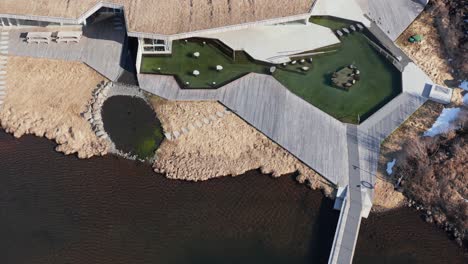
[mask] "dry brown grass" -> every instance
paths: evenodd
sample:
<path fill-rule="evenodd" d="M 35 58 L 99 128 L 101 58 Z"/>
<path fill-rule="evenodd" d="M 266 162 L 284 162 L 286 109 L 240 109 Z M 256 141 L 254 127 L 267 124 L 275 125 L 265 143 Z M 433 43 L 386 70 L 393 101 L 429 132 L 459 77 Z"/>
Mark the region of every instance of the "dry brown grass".
<path fill-rule="evenodd" d="M 394 185 L 395 179 L 389 178 L 386 172 L 386 164 L 396 158 L 398 163 L 402 149 L 402 142 L 408 140 L 417 138 L 425 131 L 432 126 L 433 123 L 442 110 L 443 106 L 439 104 L 429 101 L 419 109 L 393 133 L 382 143 L 377 174 L 379 177 L 376 186 L 374 202 L 375 209 L 380 210 L 392 209 L 403 205 L 404 197 L 401 193 L 394 190 Z M 389 179 L 389 181 L 384 181 L 380 179 Z"/>
<path fill-rule="evenodd" d="M 23 57 L 9 57 L 7 64 L 7 85 L 5 101 L 0 112 L 0 119 L 2 127 L 8 132 L 13 133 L 15 137 L 20 137 L 25 134 L 34 134 L 41 137 L 45 136 L 50 139 L 54 139 L 59 145 L 56 150 L 69 154 L 77 152 L 79 156 L 83 158 L 106 153 L 107 143 L 97 138 L 91 128 L 90 124 L 80 115 L 85 109 L 97 84 L 106 79 L 83 63 Z"/>
<path fill-rule="evenodd" d="M 465 36 L 464 21 L 466 13 L 466 1 L 438 0 L 431 0 L 426 8 L 422 13 L 398 39 L 397 43 L 402 49 L 406 53 L 437 83 L 443 85 L 456 86 L 459 80 L 464 80 L 468 78 L 468 65 L 466 62 L 468 59 L 468 40 Z M 413 34 L 419 34 L 423 35 L 424 39 L 421 43 L 410 44 L 407 40 Z"/>
<path fill-rule="evenodd" d="M 169 35 L 244 23 L 308 13 L 313 4 L 314 0 L 228 0 L 194 0 L 190 1 L 184 0 L 105 0 L 109 2 L 124 5 L 126 17 L 129 25 L 129 31 L 136 32 L 156 33 Z M 0 13 L 58 17 L 77 18 L 96 4 L 99 0 L 33 0 L 1 0 L 0 5 Z"/>
<path fill-rule="evenodd" d="M 201 128 L 192 131 L 173 141 L 165 141 L 157 151 L 154 167 L 157 172 L 165 173 L 168 178 L 196 181 L 200 181 L 228 175 L 233 176 L 241 175 L 250 170 L 259 169 L 266 174 L 271 174 L 275 177 L 299 171 L 298 181 L 302 182 L 307 181 L 311 187 L 324 189 L 325 193 L 330 194 L 333 190 L 322 177 L 306 166 L 286 151 L 250 126 L 234 114 L 230 114 Z M 215 102 L 172 102 L 163 100 L 152 96 L 151 101 L 165 131 L 179 130 L 191 123 L 214 114 L 218 111 L 223 111 L 225 107 Z"/>
<path fill-rule="evenodd" d="M 444 81 L 453 79 L 452 72 L 451 74 L 452 69 L 447 60 L 447 56 L 444 51 L 444 48 L 437 30 L 434 25 L 434 19 L 430 12 L 424 11 L 397 40 L 397 44 L 407 55 L 413 59 L 420 68 L 435 82 L 441 85 L 444 85 Z M 424 40 L 420 43 L 408 43 L 408 38 L 415 34 L 419 34 L 423 35 Z"/>

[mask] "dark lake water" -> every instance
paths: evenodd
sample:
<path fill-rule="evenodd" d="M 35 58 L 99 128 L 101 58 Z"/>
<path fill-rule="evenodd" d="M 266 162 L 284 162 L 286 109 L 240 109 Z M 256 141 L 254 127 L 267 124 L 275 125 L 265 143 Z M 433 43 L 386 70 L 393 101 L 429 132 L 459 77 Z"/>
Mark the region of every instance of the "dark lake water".
<path fill-rule="evenodd" d="M 65 156 L 54 151 L 55 145 L 47 140 L 29 136 L 17 140 L 0 130 L 0 263 L 221 263 L 326 263 L 339 213 L 332 210 L 332 202 L 321 194 L 296 183 L 291 175 L 274 179 L 254 171 L 235 178 L 228 177 L 201 183 L 193 183 L 170 180 L 152 172 L 150 165 L 109 156 L 80 161 L 74 156 Z M 414 210 L 403 209 L 385 214 L 373 215 L 363 221 L 354 263 L 463 263 L 463 253 L 443 232 L 421 220 Z"/>
<path fill-rule="evenodd" d="M 291 176 L 274 179 L 256 172 L 251 172 L 236 178 L 223 178 L 202 183 L 193 183 L 169 180 L 152 172 L 150 165 L 113 157 L 79 160 L 73 156 L 67 157 L 54 151 L 54 144 L 46 140 L 28 136 L 17 140 L 0 131 L 0 263 L 217 263 L 326 263 L 339 213 L 332 210 L 332 202 L 317 191 L 311 191 L 303 185 L 298 185 Z"/>

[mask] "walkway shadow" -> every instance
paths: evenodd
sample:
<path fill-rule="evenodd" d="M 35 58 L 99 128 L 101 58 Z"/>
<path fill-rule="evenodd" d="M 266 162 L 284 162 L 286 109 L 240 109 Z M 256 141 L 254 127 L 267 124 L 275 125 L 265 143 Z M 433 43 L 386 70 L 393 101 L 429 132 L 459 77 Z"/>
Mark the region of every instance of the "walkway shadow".
<path fill-rule="evenodd" d="M 334 201 L 328 198 L 324 197 L 321 204 L 318 216 L 318 218 L 314 224 L 310 237 L 311 237 L 309 250 L 310 254 L 308 258 L 311 262 L 309 263 L 328 263 L 329 256 L 331 251 L 339 217 L 339 211 L 329 209 L 334 207 Z"/>

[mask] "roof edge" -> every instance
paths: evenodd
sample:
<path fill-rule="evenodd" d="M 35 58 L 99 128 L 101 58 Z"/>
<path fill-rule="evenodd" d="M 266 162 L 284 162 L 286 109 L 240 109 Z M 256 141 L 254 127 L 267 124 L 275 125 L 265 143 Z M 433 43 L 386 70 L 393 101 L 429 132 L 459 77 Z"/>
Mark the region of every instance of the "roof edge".
<path fill-rule="evenodd" d="M 197 35 L 210 33 L 230 31 L 232 30 L 248 28 L 257 25 L 266 25 L 280 23 L 290 22 L 298 20 L 305 19 L 309 17 L 317 1 L 315 1 L 308 13 L 291 16 L 282 17 L 257 21 L 212 28 L 173 34 L 163 34 L 144 32 L 130 31 L 127 18 L 125 21 L 125 27 L 126 27 L 128 36 L 142 38 L 166 38 L 174 40 L 179 39 L 193 37 Z M 100 1 L 77 18 L 53 17 L 43 16 L 27 15 L 5 14 L 0 14 L 0 17 L 28 20 L 57 23 L 81 24 L 89 17 L 100 9 L 104 7 L 124 10 L 124 16 L 125 14 L 125 9 L 124 5 L 121 5 L 104 1 Z"/>

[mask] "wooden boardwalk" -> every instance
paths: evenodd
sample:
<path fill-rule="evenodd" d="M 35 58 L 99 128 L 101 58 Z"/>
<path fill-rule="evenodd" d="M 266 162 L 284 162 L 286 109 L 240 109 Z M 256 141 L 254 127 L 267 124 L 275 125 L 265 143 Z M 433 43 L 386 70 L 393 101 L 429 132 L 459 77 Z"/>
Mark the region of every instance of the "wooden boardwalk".
<path fill-rule="evenodd" d="M 258 74 L 250 74 L 219 89 L 207 90 L 191 90 L 181 89 L 173 77 L 157 75 L 139 75 L 140 88 L 149 92 L 171 100 L 206 100 L 219 101 L 261 132 L 291 153 L 331 182 L 342 187 L 347 186 L 346 202 L 344 202 L 330 258 L 331 263 L 351 263 L 362 217 L 367 217 L 372 206 L 373 188 L 366 188 L 364 184 L 375 185 L 376 175 L 381 143 L 428 99 L 415 93 L 403 92 L 360 125 L 343 124 L 296 96 L 270 76 Z M 424 86 L 424 82 L 416 82 L 417 86 Z M 415 90 L 423 90 L 419 87 Z"/>
<path fill-rule="evenodd" d="M 346 146 L 346 125 L 333 118 L 295 95 L 270 76 L 258 74 L 250 74 L 219 89 L 213 90 L 196 90 L 180 89 L 174 78 L 167 76 L 139 74 L 140 87 L 149 92 L 171 100 L 210 100 L 219 101 L 261 132 L 287 150 L 306 164 L 311 167 L 331 182 L 340 186 L 345 186 L 348 181 L 348 161 Z"/>
<path fill-rule="evenodd" d="M 28 29 L 16 29 L 10 31 L 10 49 L 9 51 L 11 55 L 56 59 L 76 61 L 80 61 L 85 63 L 109 79 L 115 81 L 123 70 L 121 66 L 122 48 L 126 37 L 124 30 L 118 30 L 114 28 L 112 18 L 104 21 L 89 25 L 83 28 L 83 36 L 78 44 L 74 43 L 67 44 L 63 43 L 60 44 L 53 42 L 49 44 L 27 44 L 24 39 L 24 34 Z"/>

